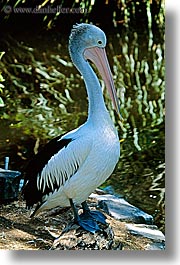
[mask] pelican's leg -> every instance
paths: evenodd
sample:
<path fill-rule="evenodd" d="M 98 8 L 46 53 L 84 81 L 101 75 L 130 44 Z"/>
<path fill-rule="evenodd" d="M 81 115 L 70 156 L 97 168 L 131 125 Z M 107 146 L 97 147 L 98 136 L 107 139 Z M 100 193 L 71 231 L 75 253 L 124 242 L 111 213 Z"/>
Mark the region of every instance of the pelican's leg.
<path fill-rule="evenodd" d="M 83 215 L 88 215 L 90 216 L 97 221 L 103 224 L 106 224 L 106 216 L 102 213 L 99 211 L 91 211 L 88 206 L 85 200 L 82 204 L 83 210 Z"/>
<path fill-rule="evenodd" d="M 74 204 L 72 199 L 68 199 L 70 200 L 70 204 L 72 208 L 74 215 L 74 222 L 76 223 L 84 229 L 92 233 L 94 233 L 100 230 L 100 229 L 94 218 L 89 215 L 85 215 L 84 213 L 80 215 L 78 215 L 78 213 L 77 209 Z"/>

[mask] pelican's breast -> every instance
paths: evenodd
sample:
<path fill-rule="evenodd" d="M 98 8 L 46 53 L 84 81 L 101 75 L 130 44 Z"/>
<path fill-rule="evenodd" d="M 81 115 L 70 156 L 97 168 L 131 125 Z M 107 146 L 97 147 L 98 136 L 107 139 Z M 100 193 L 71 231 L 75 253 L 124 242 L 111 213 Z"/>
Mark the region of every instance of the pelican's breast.
<path fill-rule="evenodd" d="M 89 130 L 89 134 L 91 133 L 93 142 L 91 150 L 87 158 L 81 168 L 77 172 L 69 181 L 66 186 L 64 190 L 68 197 L 73 198 L 75 203 L 80 203 L 87 199 L 88 196 L 109 177 L 112 173 L 119 159 L 120 153 L 120 145 L 118 137 L 116 132 L 113 127 L 108 126 L 104 127 L 102 126 L 101 128 L 94 130 L 96 131 Z"/>
<path fill-rule="evenodd" d="M 104 173 L 108 178 L 110 174 L 111 174 L 119 159 L 120 153 L 120 144 L 118 136 L 116 131 L 114 127 L 110 126 L 107 126 L 103 127 L 102 125 L 102 128 L 96 132 L 96 136 L 94 140 L 94 165 L 93 165 L 99 175 L 101 171 L 102 178 Z"/>

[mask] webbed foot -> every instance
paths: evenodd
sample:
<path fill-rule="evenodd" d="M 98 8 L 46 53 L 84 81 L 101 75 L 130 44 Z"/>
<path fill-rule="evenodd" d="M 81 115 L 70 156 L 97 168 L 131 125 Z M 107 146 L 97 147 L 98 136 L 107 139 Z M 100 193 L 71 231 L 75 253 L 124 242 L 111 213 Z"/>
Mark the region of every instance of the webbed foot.
<path fill-rule="evenodd" d="M 107 224 L 106 221 L 106 216 L 102 213 L 99 211 L 90 211 L 89 213 L 92 218 L 97 221 L 103 224 Z"/>
<path fill-rule="evenodd" d="M 72 200 L 73 199 L 70 199 L 70 203 L 73 210 L 74 216 L 74 222 L 84 229 L 84 230 L 88 231 L 92 233 L 94 233 L 100 230 L 100 229 L 94 217 L 90 215 L 90 209 L 89 211 L 83 211 L 83 213 L 79 215 L 78 216 L 78 212 Z M 84 208 L 82 209 L 84 210 Z"/>
<path fill-rule="evenodd" d="M 86 214 L 82 213 L 81 216 L 80 214 L 78 220 L 76 220 L 76 224 L 77 222 L 81 227 L 87 231 L 91 232 L 92 233 L 96 233 L 94 232 L 100 231 L 100 229 L 95 219 L 90 216 L 91 215 L 84 213 Z"/>
<path fill-rule="evenodd" d="M 82 204 L 83 209 L 83 213 L 90 216 L 92 218 L 98 222 L 102 223 L 103 224 L 107 224 L 106 221 L 106 216 L 102 213 L 99 211 L 91 211 L 88 206 L 85 200 Z"/>

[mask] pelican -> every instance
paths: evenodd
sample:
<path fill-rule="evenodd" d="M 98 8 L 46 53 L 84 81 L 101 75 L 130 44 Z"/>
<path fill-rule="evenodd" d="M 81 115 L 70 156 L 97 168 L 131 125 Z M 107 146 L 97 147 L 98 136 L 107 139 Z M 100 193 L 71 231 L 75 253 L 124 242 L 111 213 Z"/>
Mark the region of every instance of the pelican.
<path fill-rule="evenodd" d="M 27 207 L 30 208 L 36 205 L 35 209 L 31 216 L 35 216 L 41 212 L 51 209 L 58 206 L 63 207 L 71 206 L 74 216 L 74 222 L 85 230 L 94 233 L 100 229 L 98 223 L 106 224 L 106 218 L 104 214 L 99 211 L 91 211 L 86 202 L 89 195 L 111 175 L 120 157 L 120 144 L 117 131 L 115 128 L 105 105 L 101 86 L 99 81 L 89 62 L 90 61 L 95 64 L 103 80 L 112 100 L 115 109 L 120 117 L 120 108 L 113 80 L 113 78 L 105 51 L 106 41 L 106 35 L 102 30 L 94 25 L 82 23 L 74 25 L 69 38 L 69 52 L 73 63 L 81 74 L 84 80 L 89 102 L 88 107 L 88 117 L 84 124 L 62 136 L 58 136 L 45 145 L 43 149 L 33 157 L 26 168 L 25 173 L 23 192 Z M 77 205 L 82 205 L 83 213 L 78 215 Z"/>

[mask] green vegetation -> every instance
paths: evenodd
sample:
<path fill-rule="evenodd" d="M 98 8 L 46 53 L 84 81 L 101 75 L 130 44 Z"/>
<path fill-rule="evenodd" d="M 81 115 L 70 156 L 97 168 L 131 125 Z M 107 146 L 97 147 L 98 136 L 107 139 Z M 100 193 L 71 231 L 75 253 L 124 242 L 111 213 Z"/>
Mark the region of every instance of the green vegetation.
<path fill-rule="evenodd" d="M 19 0 L 15 1 L 11 0 L 7 0 L 2 4 L 2 8 L 4 15 L 4 19 L 7 20 L 11 19 L 16 16 L 16 21 L 18 15 L 24 15 L 28 16 L 29 14 L 33 15 L 33 19 L 35 19 L 48 29 L 51 29 L 59 24 L 64 23 L 63 27 L 68 27 L 67 23 L 70 25 L 78 20 L 81 21 L 88 22 L 92 21 L 95 23 L 103 24 L 107 27 L 117 26 L 122 25 L 127 28 L 133 26 L 133 27 L 139 25 L 144 29 L 151 28 L 156 25 L 160 27 L 164 27 L 164 10 L 165 0 L 142 0 L 138 1 L 130 0 L 117 0 L 113 1 L 107 0 L 85 0 L 81 1 L 77 0 L 71 0 L 67 1 L 63 0 L 59 1 L 55 0 L 41 0 L 35 1 Z"/>
<path fill-rule="evenodd" d="M 5 81 L 0 71 L 0 96 L 3 92 L 3 88 L 4 88 L 3 82 Z M 0 107 L 4 107 L 5 105 L 3 100 L 1 96 L 0 97 Z M 1 52 L 0 55 L 0 61 L 1 59 L 4 54 L 4 52 Z"/>

